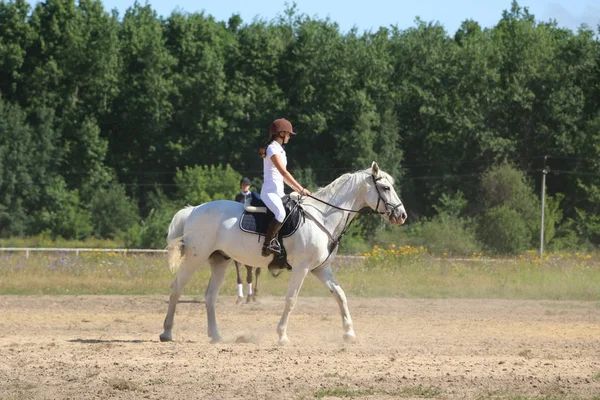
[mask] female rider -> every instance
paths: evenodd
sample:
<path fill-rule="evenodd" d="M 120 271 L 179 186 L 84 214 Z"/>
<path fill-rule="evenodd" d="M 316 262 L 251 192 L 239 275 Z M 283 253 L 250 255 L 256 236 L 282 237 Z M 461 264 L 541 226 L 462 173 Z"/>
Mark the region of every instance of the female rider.
<path fill-rule="evenodd" d="M 282 225 L 286 215 L 282 200 L 284 193 L 284 182 L 293 189 L 302 195 L 309 195 L 312 193 L 300 185 L 286 168 L 287 164 L 286 154 L 283 145 L 287 144 L 291 136 L 296 134 L 293 130 L 292 124 L 288 120 L 281 118 L 272 122 L 269 131 L 269 137 L 266 148 L 261 148 L 259 152 L 263 158 L 264 176 L 264 183 L 261 190 L 261 197 L 266 205 L 273 213 L 275 217 L 270 223 L 268 228 L 262 250 L 262 256 L 266 257 L 272 254 L 281 255 L 281 249 L 278 243 L 275 239 Z"/>

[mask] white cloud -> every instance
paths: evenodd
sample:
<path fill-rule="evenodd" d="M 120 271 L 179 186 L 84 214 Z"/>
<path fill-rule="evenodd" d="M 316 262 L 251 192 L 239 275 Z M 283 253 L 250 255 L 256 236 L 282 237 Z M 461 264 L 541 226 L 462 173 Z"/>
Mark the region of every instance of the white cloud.
<path fill-rule="evenodd" d="M 551 19 L 555 19 L 558 23 L 559 26 L 575 30 L 582 24 L 586 24 L 595 31 L 600 23 L 600 7 L 596 6 L 591 3 L 586 4 L 578 10 L 570 10 L 566 8 L 561 4 L 556 2 L 551 2 L 546 11 L 540 20 L 545 21 Z"/>

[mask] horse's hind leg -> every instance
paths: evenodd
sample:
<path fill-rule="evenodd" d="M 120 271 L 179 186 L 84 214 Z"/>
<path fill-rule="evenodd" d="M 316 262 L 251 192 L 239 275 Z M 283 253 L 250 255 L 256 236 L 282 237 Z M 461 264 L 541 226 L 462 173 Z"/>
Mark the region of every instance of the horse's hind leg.
<path fill-rule="evenodd" d="M 215 307 L 218 296 L 219 290 L 224 280 L 227 267 L 231 259 L 227 259 L 217 253 L 213 253 L 209 259 L 209 261 L 211 268 L 211 275 L 209 283 L 205 293 L 206 307 L 207 311 L 208 335 L 211 339 L 211 343 L 217 343 L 222 341 L 216 321 Z"/>
<path fill-rule="evenodd" d="M 191 277 L 195 269 L 190 264 L 190 259 L 186 258 L 183 263 L 179 271 L 177 276 L 172 283 L 170 296 L 168 310 L 164 323 L 164 331 L 160 336 L 160 341 L 164 342 L 172 340 L 172 330 L 174 323 L 174 316 L 177 304 L 177 302 L 182 294 L 184 288 Z"/>
<path fill-rule="evenodd" d="M 339 306 L 342 318 L 344 333 L 344 340 L 347 342 L 354 342 L 356 339 L 356 335 L 353 328 L 353 325 L 349 310 L 346 296 L 344 291 L 340 285 L 336 281 L 333 275 L 330 265 L 327 265 L 312 271 L 330 291 L 336 300 Z"/>

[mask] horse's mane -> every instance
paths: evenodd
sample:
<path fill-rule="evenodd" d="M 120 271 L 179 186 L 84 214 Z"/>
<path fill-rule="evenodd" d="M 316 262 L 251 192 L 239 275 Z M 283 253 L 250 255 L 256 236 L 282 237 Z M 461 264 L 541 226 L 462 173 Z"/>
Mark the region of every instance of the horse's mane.
<path fill-rule="evenodd" d="M 369 168 L 364 170 L 360 170 L 353 173 L 345 173 L 326 186 L 313 193 L 314 197 L 331 202 L 337 195 L 343 197 L 350 189 L 355 187 L 359 180 L 372 175 L 372 169 Z M 394 181 L 390 175 L 383 171 L 379 170 L 379 176 L 385 178 L 393 185 Z"/>

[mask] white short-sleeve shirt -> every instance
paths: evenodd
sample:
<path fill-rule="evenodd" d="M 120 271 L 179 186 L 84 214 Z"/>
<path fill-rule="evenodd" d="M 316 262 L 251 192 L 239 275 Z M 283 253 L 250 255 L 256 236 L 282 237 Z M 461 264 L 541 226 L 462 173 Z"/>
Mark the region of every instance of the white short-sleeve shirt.
<path fill-rule="evenodd" d="M 286 153 L 282 146 L 277 141 L 273 141 L 266 149 L 266 156 L 263 161 L 264 175 L 264 183 L 261 191 L 276 192 L 280 197 L 284 197 L 284 182 L 283 177 L 270 158 L 274 155 L 279 155 L 281 162 L 284 167 L 287 167 L 287 160 Z"/>

